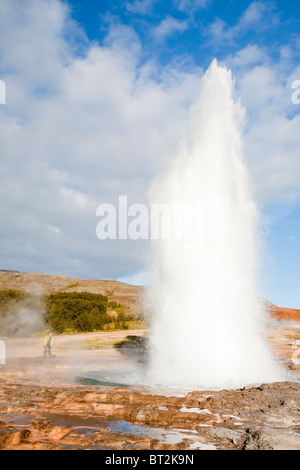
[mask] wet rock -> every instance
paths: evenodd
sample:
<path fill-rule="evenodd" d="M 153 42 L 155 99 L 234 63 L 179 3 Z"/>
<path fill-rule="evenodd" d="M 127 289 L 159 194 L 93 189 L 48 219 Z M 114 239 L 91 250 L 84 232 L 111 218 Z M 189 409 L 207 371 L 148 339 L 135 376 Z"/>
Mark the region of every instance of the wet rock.
<path fill-rule="evenodd" d="M 47 389 L 41 385 L 1 380 L 0 385 L 0 448 L 5 449 L 160 449 L 186 449 L 204 444 L 212 445 L 219 449 L 245 450 L 286 449 L 299 449 L 300 437 L 293 429 L 300 427 L 300 384 L 292 382 L 277 383 L 235 390 L 192 392 L 184 396 L 166 396 L 162 393 L 157 394 L 145 389 L 128 390 L 119 388 L 83 386 L 52 386 Z M 137 425 L 140 430 L 137 436 L 133 425 Z M 172 440 L 168 441 L 168 434 L 172 433 Z"/>
<path fill-rule="evenodd" d="M 266 427 L 258 428 L 257 429 L 253 428 L 247 430 L 247 438 L 245 441 L 243 450 L 300 450 L 300 439 L 298 435 L 291 430 L 279 429 L 276 428 L 272 429 Z"/>

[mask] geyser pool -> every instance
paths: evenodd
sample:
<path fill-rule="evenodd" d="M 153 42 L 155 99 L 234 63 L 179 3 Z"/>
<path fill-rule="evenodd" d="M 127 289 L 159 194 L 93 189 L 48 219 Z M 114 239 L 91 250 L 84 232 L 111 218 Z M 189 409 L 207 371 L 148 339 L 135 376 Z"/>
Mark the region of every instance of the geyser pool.
<path fill-rule="evenodd" d="M 191 108 L 189 132 L 180 147 L 180 151 L 166 172 L 155 180 L 150 191 L 150 203 L 192 205 L 197 208 L 189 225 L 195 229 L 192 239 L 163 239 L 152 242 L 152 261 L 153 282 L 148 294 L 153 314 L 150 342 L 150 365 L 146 379 L 149 384 L 165 386 L 221 388 L 219 387 L 237 387 L 252 383 L 279 381 L 283 379 L 283 373 L 272 356 L 264 337 L 264 310 L 257 296 L 257 211 L 251 195 L 247 171 L 243 157 L 242 132 L 244 109 L 233 98 L 234 87 L 231 72 L 214 61 L 204 76 L 199 98 Z"/>

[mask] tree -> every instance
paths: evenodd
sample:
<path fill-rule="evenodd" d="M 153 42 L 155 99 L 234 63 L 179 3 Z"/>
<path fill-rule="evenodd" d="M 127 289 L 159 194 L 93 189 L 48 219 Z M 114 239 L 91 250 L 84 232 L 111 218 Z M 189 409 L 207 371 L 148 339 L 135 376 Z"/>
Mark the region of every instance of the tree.
<path fill-rule="evenodd" d="M 100 294 L 94 294 L 86 292 L 78 293 L 71 293 L 62 292 L 55 294 L 50 294 L 46 299 L 46 313 L 45 320 L 53 329 L 62 334 L 67 329 L 83 332 L 85 332 L 102 329 L 105 323 L 108 323 L 110 320 L 107 314 L 107 297 Z"/>

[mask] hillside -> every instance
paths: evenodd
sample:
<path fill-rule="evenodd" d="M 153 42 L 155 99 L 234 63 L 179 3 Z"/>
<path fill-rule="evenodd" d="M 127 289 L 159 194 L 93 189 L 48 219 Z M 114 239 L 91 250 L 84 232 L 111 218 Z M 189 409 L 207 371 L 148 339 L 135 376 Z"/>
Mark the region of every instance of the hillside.
<path fill-rule="evenodd" d="M 300 310 L 294 309 L 285 308 L 276 306 L 276 305 L 269 303 L 268 302 L 268 307 L 271 318 L 273 318 L 277 320 L 290 321 L 296 321 L 300 322 Z"/>
<path fill-rule="evenodd" d="M 114 301 L 129 309 L 134 313 L 142 310 L 141 303 L 143 296 L 144 290 L 143 286 L 135 286 L 112 280 L 84 280 L 61 275 L 49 275 L 37 273 L 21 273 L 17 271 L 10 271 L 0 270 L 0 290 L 9 289 L 13 289 L 29 293 L 36 293 L 47 294 L 61 292 L 86 292 L 102 294 L 107 296 L 109 302 Z M 266 307 L 269 312 L 271 317 L 277 320 L 292 321 L 300 321 L 300 310 L 280 307 L 266 301 Z"/>
<path fill-rule="evenodd" d="M 21 273 L 17 271 L 10 271 L 0 270 L 0 290 L 8 289 L 12 289 L 28 293 L 33 293 L 48 294 L 60 292 L 87 292 L 106 295 L 109 302 L 116 302 L 126 307 L 133 313 L 138 312 L 140 308 L 141 299 L 143 295 L 143 287 L 130 285 L 112 280 L 83 280 L 61 275 L 48 275 L 37 273 Z"/>

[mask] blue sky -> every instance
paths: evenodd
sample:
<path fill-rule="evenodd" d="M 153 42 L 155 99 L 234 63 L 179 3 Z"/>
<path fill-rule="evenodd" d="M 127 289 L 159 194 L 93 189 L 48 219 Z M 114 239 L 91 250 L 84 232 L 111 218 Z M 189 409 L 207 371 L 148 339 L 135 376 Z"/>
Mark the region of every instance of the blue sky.
<path fill-rule="evenodd" d="M 299 270 L 300 254 L 300 106 L 292 102 L 292 82 L 300 79 L 300 4 L 291 1 L 199 0 L 130 0 L 126 1 L 106 0 L 0 0 L 0 79 L 5 81 L 7 89 L 6 105 L 0 105 L 1 178 L 1 268 L 61 274 L 84 278 L 111 278 L 140 283 L 145 279 L 144 260 L 147 243 L 125 241 L 100 244 L 95 235 L 95 208 L 102 202 L 116 202 L 119 194 L 128 194 L 129 202 L 145 202 L 148 185 L 175 150 L 186 123 L 188 111 L 195 97 L 201 77 L 214 58 L 231 69 L 236 82 L 235 93 L 247 110 L 244 137 L 246 159 L 261 217 L 263 248 L 261 275 L 261 294 L 277 305 L 300 308 Z"/>
<path fill-rule="evenodd" d="M 116 1 L 98 1 L 68 0 L 72 8 L 72 15 L 83 27 L 90 40 L 103 41 L 111 24 L 116 23 L 125 25 L 133 29 L 138 35 L 143 44 L 145 59 L 150 56 L 157 58 L 163 63 L 169 62 L 175 57 L 191 57 L 198 65 L 207 66 L 216 55 L 220 59 L 251 44 L 268 48 L 273 57 L 277 57 L 283 44 L 291 44 L 298 37 L 300 5 L 295 2 L 287 2 L 282 0 L 266 2 L 243 0 L 230 0 L 226 1 L 216 0 L 173 0 L 166 2 L 160 0 Z M 294 50 L 295 55 L 299 55 L 299 50 Z M 160 40 L 155 40 L 157 35 Z"/>

